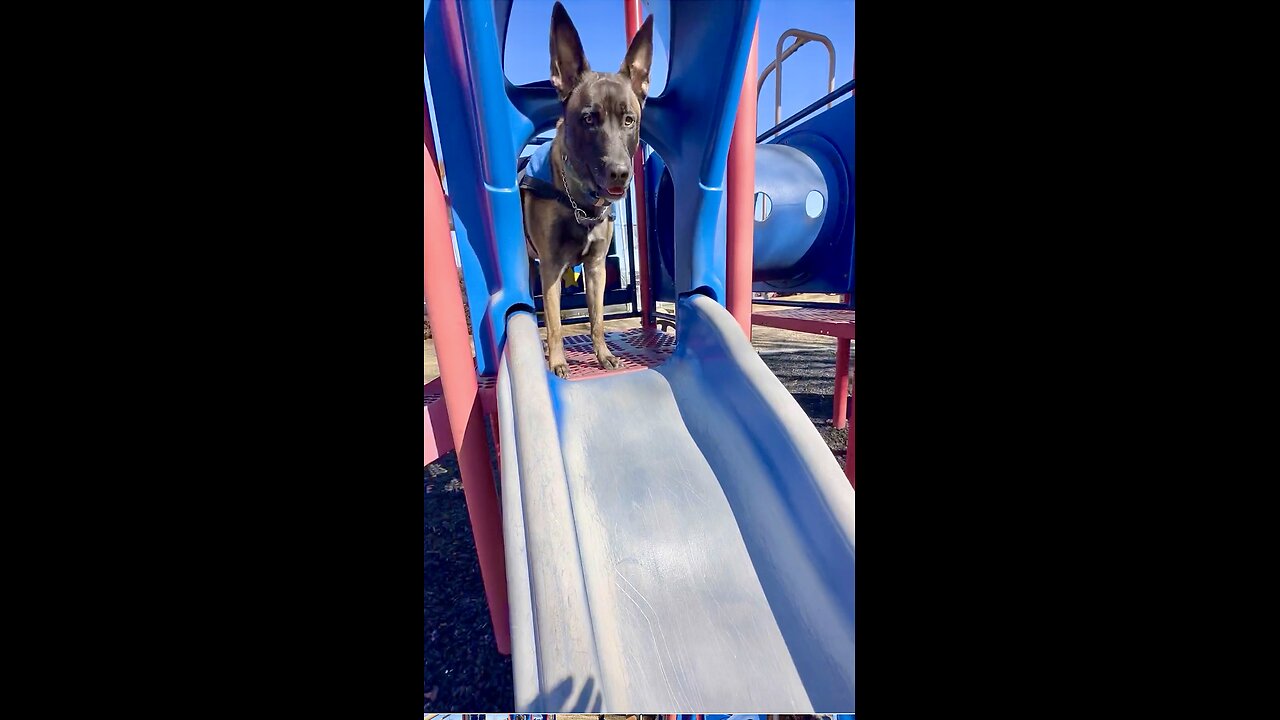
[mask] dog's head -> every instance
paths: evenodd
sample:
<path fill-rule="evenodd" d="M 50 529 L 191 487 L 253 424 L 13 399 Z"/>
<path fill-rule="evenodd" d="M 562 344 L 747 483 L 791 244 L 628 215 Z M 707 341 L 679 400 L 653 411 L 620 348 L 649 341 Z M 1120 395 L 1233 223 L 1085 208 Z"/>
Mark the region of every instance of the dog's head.
<path fill-rule="evenodd" d="M 634 37 L 618 73 L 600 73 L 591 71 L 576 29 L 562 5 L 558 1 L 553 8 L 550 37 L 551 79 L 563 104 L 563 112 L 558 132 L 563 136 L 564 148 L 576 170 L 592 183 L 599 195 L 615 201 L 621 199 L 633 174 L 633 157 L 638 146 L 641 114 L 647 95 L 652 57 L 652 16 L 648 17 Z"/>

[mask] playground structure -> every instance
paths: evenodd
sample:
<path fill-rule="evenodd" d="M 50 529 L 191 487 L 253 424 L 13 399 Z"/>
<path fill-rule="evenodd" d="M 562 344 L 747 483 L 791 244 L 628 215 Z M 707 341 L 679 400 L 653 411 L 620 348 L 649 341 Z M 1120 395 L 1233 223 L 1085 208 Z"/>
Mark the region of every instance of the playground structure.
<path fill-rule="evenodd" d="M 513 86 L 501 65 L 512 1 L 427 0 L 424 13 L 425 61 L 437 114 L 444 158 L 435 158 L 430 119 L 424 123 L 424 283 L 442 377 L 424 387 L 424 464 L 455 448 L 498 648 L 512 654 L 518 710 L 604 712 L 633 708 L 759 706 L 794 712 L 853 707 L 854 493 L 808 418 L 750 346 L 752 274 L 795 287 L 834 280 L 803 269 L 818 252 L 834 252 L 847 228 L 846 296 L 852 286 L 852 139 L 847 154 L 808 156 L 803 123 L 759 148 L 755 137 L 756 1 L 651 2 L 656 31 L 668 53 L 668 85 L 645 106 L 640 137 L 655 153 L 636 167 L 641 329 L 606 336 L 624 367 L 607 375 L 575 359 L 571 336 L 566 343 L 571 379 L 559 380 L 546 369 L 522 230 L 515 157 L 534 135 L 552 127 L 561 107 L 549 82 Z M 757 182 L 784 165 L 823 190 L 824 210 L 763 237 L 753 217 Z M 450 236 L 451 217 L 466 285 L 476 358 L 470 356 Z M 656 302 L 665 288 L 676 305 L 676 337 L 654 328 Z M 789 216 L 804 205 L 779 178 L 771 212 Z M 489 463 L 486 418 L 501 468 L 501 501 Z M 624 0 L 628 39 L 641 24 L 638 0 Z M 443 195 L 438 159 L 449 166 L 450 202 Z M 725 67 L 723 75 L 696 70 Z"/>
<path fill-rule="evenodd" d="M 850 344 L 855 337 L 854 283 L 855 185 L 854 163 L 855 81 L 848 82 L 755 138 L 753 224 L 738 236 L 751 237 L 750 267 L 738 271 L 750 274 L 754 292 L 835 293 L 842 301 L 825 303 L 759 299 L 753 304 L 782 306 L 783 310 L 750 313 L 751 324 L 837 338 L 836 377 L 832 416 L 833 427 L 845 428 L 851 419 L 853 376 L 849 367 Z M 673 257 L 675 231 L 671 221 L 673 186 L 662 158 L 655 154 L 646 161 L 646 176 L 650 179 L 644 196 L 649 217 L 648 242 L 655 297 L 662 302 L 674 302 Z M 782 62 L 810 40 L 823 44 L 830 53 L 828 88 L 834 85 L 834 50 L 829 38 L 817 34 L 790 28 L 777 41 L 777 58 L 757 77 L 758 90 L 775 70 L 775 122 L 781 116 Z M 850 426 L 845 471 L 851 483 L 855 483 L 854 433 Z M 675 316 L 655 312 L 659 325 L 675 324 Z M 790 36 L 798 40 L 784 51 L 783 43 Z M 731 253 L 737 244 L 730 242 Z"/>
<path fill-rule="evenodd" d="M 773 715 L 757 714 L 745 714 L 724 715 L 657 715 L 663 720 L 773 720 Z M 425 720 L 489 720 L 496 716 L 503 717 L 497 714 L 463 714 L 463 712 L 429 712 L 423 716 Z M 540 714 L 540 712 L 521 712 L 521 714 L 507 714 L 507 720 L 585 720 L 581 715 Z M 815 720 L 854 720 L 854 715 L 843 712 L 826 712 L 828 713 L 815 715 Z M 594 716 L 587 720 L 596 720 Z"/>
<path fill-rule="evenodd" d="M 854 284 L 855 190 L 856 177 L 854 171 L 855 81 L 849 82 L 758 137 L 758 151 L 767 161 L 757 164 L 756 189 L 767 199 L 774 188 L 773 212 L 757 223 L 755 247 L 758 259 L 755 266 L 756 290 L 784 287 L 793 292 L 833 292 L 842 294 L 841 303 L 794 303 L 764 300 L 760 303 L 783 305 L 788 309 L 752 313 L 753 324 L 835 337 L 837 341 L 835 386 L 832 420 L 834 428 L 848 427 L 846 475 L 854 483 L 853 375 L 849 367 L 850 344 L 855 338 Z M 797 42 L 786 54 L 780 52 L 786 33 L 779 40 L 777 95 L 781 94 L 781 61 L 803 43 Z M 774 222 L 779 204 L 777 197 L 783 198 L 782 209 L 790 222 Z M 761 87 L 767 77 L 767 70 L 758 79 Z M 787 238 L 787 234 L 803 233 L 799 238 Z M 797 195 L 809 188 L 802 202 Z M 828 202 L 832 198 L 842 198 L 842 203 Z M 847 92 L 849 97 L 833 104 Z"/>
<path fill-rule="evenodd" d="M 656 716 L 665 720 L 773 720 L 773 716 L 766 714 L 663 714 Z M 506 714 L 507 720 L 584 720 L 583 715 L 569 715 L 530 713 Z M 423 720 L 490 720 L 495 714 L 428 713 L 427 713 Z M 854 720 L 854 714 L 838 714 L 828 713 L 815 715 L 816 720 Z M 596 718 L 590 718 L 586 720 L 596 720 Z"/>

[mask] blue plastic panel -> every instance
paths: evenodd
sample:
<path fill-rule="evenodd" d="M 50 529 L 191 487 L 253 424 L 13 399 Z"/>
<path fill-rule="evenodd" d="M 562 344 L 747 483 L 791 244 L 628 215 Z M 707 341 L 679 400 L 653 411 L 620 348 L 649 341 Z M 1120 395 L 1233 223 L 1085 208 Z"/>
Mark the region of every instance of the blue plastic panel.
<path fill-rule="evenodd" d="M 662 94 L 648 101 L 642 120 L 641 138 L 652 146 L 666 164 L 673 180 L 674 285 L 678 294 L 699 290 L 724 303 L 725 255 L 724 236 L 715 231 L 722 209 L 728 146 L 760 0 L 709 0 L 702 2 L 651 1 L 656 31 L 661 33 L 669 58 L 668 82 Z"/>
<path fill-rule="evenodd" d="M 848 98 L 812 116 L 770 142 L 757 145 L 756 190 L 771 194 L 774 215 L 755 225 L 753 274 L 755 291 L 854 293 L 855 176 L 854 169 L 855 98 Z M 658 299 L 670 301 L 675 251 L 673 185 L 669 173 L 664 176 L 664 163 L 655 154 L 646 164 L 646 182 L 650 189 L 645 201 L 651 221 L 647 230 L 652 275 Z M 824 199 L 822 215 L 812 220 L 804 213 L 804 199 L 810 189 L 822 192 Z M 723 227 L 717 231 L 719 244 L 724 242 Z M 723 226 L 725 209 L 721 206 L 719 221 Z M 803 153 L 805 160 L 795 158 L 795 152 Z"/>
<path fill-rule="evenodd" d="M 672 186 L 671 179 L 660 156 L 655 153 L 646 160 L 645 180 L 646 232 L 650 280 L 653 300 L 663 302 L 676 302 L 674 262 L 674 205 L 671 199 Z"/>
<path fill-rule="evenodd" d="M 460 256 L 472 318 L 478 370 L 482 374 L 496 374 L 498 353 L 505 336 L 504 317 L 513 306 L 533 306 L 528 285 L 528 261 L 524 246 L 520 200 L 516 183 L 515 160 L 528 137 L 517 140 L 517 133 L 532 129 L 531 121 L 517 122 L 522 117 L 507 97 L 493 3 L 456 0 L 426 0 L 424 24 L 424 52 L 449 188 L 451 206 L 456 214 Z"/>
<path fill-rule="evenodd" d="M 831 109 L 821 110 L 757 149 L 776 145 L 787 146 L 804 152 L 821 170 L 827 189 L 822 228 L 818 236 L 795 266 L 794 280 L 787 282 L 774 272 L 771 282 L 756 282 L 753 289 L 759 291 L 786 289 L 791 292 L 822 292 L 853 293 L 855 286 L 854 259 L 856 202 L 855 144 L 856 96 L 850 96 L 834 104 Z M 764 167 L 757 163 L 758 187 L 761 180 L 772 181 L 774 173 L 780 171 L 772 166 Z M 760 224 L 757 224 L 756 248 L 760 247 Z"/>
<path fill-rule="evenodd" d="M 424 53 L 450 190 L 450 200 L 460 222 L 459 250 L 473 322 L 479 372 L 486 375 L 496 373 L 498 353 L 505 340 L 504 318 L 513 307 L 532 307 L 515 166 L 517 154 L 533 134 L 552 127 L 561 109 L 548 82 L 516 87 L 506 79 L 502 66 L 502 50 L 510 14 L 510 0 L 426 0 L 424 18 Z M 674 268 L 677 293 L 701 290 L 723 303 L 725 249 L 721 218 L 727 150 L 759 0 L 706 0 L 699 2 L 651 1 L 656 30 L 669 53 L 668 81 L 660 96 L 649 99 L 642 117 L 641 138 L 660 152 L 671 170 L 674 187 Z"/>

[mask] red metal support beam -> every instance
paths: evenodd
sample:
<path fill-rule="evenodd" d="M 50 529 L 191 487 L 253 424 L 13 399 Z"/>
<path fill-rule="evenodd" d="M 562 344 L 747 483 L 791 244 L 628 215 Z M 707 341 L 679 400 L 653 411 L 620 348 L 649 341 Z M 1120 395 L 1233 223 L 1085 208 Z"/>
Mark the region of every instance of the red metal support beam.
<path fill-rule="evenodd" d="M 856 395 L 856 389 L 852 374 L 850 380 L 850 386 L 852 393 L 849 399 L 848 437 L 847 446 L 845 471 L 846 475 L 850 482 L 851 486 L 856 489 L 855 475 L 855 427 L 854 398 Z"/>
<path fill-rule="evenodd" d="M 433 463 L 444 454 L 454 449 L 440 378 L 437 378 L 424 385 L 424 466 Z"/>
<path fill-rule="evenodd" d="M 652 329 L 655 324 L 651 314 L 654 308 L 647 245 L 647 221 L 645 201 L 644 143 L 638 147 L 633 159 L 634 175 L 633 183 L 636 208 L 636 227 L 638 256 L 638 277 L 641 319 L 642 327 Z M 629 45 L 642 24 L 642 14 L 639 0 L 623 0 L 626 40 Z"/>
<path fill-rule="evenodd" d="M 498 501 L 490 467 L 481 402 L 469 335 L 464 319 L 462 299 L 449 228 L 449 215 L 436 166 L 424 145 L 424 292 L 441 374 L 440 378 L 452 437 L 457 457 L 497 648 L 503 655 L 511 652 L 504 546 Z"/>
<path fill-rule="evenodd" d="M 757 113 L 757 100 L 756 81 L 758 58 L 758 21 L 753 36 L 728 155 L 726 186 L 727 196 L 726 307 L 738 322 L 747 338 L 751 340 L 752 312 L 751 296 L 754 231 L 754 177 Z"/>
<path fill-rule="evenodd" d="M 753 324 L 804 333 L 816 334 L 845 339 L 854 339 L 856 334 L 855 311 L 801 308 L 790 308 L 778 311 L 754 312 L 752 318 Z"/>
<path fill-rule="evenodd" d="M 837 428 L 844 428 L 847 424 L 849 402 L 847 398 L 850 386 L 849 360 L 850 340 L 842 337 L 837 340 L 836 376 L 835 380 L 836 386 L 833 398 L 833 426 Z M 841 302 L 846 304 L 851 300 L 848 293 L 841 295 Z"/>
<path fill-rule="evenodd" d="M 849 339 L 839 338 L 837 342 L 835 380 L 835 390 L 833 398 L 833 428 L 844 428 L 847 424 L 847 401 L 849 386 L 849 359 L 850 343 Z"/>

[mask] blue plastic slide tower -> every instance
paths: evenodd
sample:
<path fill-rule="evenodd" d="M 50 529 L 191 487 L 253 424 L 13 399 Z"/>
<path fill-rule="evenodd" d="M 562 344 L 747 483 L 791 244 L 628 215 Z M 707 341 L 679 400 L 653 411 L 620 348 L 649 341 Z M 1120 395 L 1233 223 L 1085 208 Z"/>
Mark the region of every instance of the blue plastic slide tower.
<path fill-rule="evenodd" d="M 502 501 L 516 706 L 520 712 L 583 712 L 674 711 L 693 708 L 767 708 L 775 713 L 847 710 L 854 708 L 854 490 L 805 413 L 762 361 L 725 307 L 725 237 L 715 230 L 722 206 L 728 146 L 759 0 L 654 1 L 649 4 L 669 65 L 666 89 L 645 104 L 641 135 L 671 170 L 674 273 L 679 336 L 672 358 L 660 367 L 576 381 L 561 380 L 548 371 L 535 319 L 516 178 L 516 155 L 534 134 L 552 128 L 561 108 L 549 82 L 514 87 L 502 71 L 510 0 L 426 0 L 425 59 L 444 158 L 481 375 L 497 375 Z"/>

